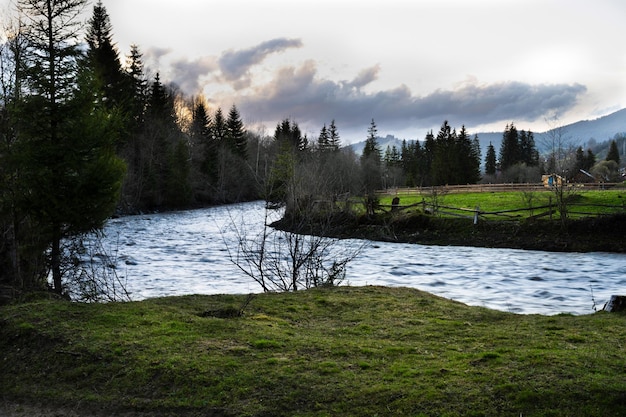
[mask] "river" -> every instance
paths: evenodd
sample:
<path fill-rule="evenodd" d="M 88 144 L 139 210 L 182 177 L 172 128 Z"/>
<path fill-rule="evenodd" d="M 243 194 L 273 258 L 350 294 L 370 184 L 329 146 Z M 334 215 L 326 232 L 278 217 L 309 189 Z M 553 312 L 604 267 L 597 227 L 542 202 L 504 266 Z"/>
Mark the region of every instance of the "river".
<path fill-rule="evenodd" d="M 422 245 L 344 240 L 339 245 L 362 248 L 359 254 L 348 266 L 346 278 L 342 285 L 375 285 L 412 287 L 471 305 L 524 314 L 588 314 L 601 309 L 611 295 L 626 292 L 626 255 L 607 253 L 560 253 L 506 249 Z M 123 278 L 133 300 L 165 296 L 192 294 L 246 293 L 262 292 L 260 285 L 244 274 L 230 261 L 227 248 L 236 249 L 239 235 L 259 232 L 263 223 L 263 203 L 255 202 L 202 209 L 156 214 L 129 216 L 110 220 L 105 227 L 104 247 L 113 257 L 118 276 Z"/>

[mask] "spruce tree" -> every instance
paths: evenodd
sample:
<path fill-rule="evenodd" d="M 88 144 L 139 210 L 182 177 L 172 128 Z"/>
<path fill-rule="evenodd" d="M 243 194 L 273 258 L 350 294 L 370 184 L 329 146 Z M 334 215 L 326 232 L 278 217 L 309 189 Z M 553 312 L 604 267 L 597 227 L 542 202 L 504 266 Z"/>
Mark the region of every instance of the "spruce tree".
<path fill-rule="evenodd" d="M 609 161 L 615 161 L 618 165 L 619 167 L 620 160 L 619 151 L 617 146 L 617 142 L 613 139 L 610 144 L 606 159 L 604 160 Z"/>
<path fill-rule="evenodd" d="M 39 228 L 40 237 L 48 243 L 49 263 L 55 292 L 64 293 L 61 244 L 62 240 L 99 228 L 115 208 L 124 165 L 114 156 L 111 139 L 115 138 L 115 118 L 101 103 L 92 100 L 97 90 L 89 73 L 78 73 L 78 63 L 81 57 L 76 36 L 79 23 L 76 19 L 84 8 L 86 2 L 82 0 L 19 0 L 19 7 L 29 23 L 27 32 L 28 54 L 25 62 L 27 91 L 19 115 L 19 139 L 24 163 L 21 168 L 27 193 L 23 193 L 28 215 Z"/>
<path fill-rule="evenodd" d="M 234 104 L 230 109 L 226 123 L 226 140 L 231 151 L 236 155 L 243 160 L 247 160 L 247 140 L 243 123 L 237 107 Z"/>
<path fill-rule="evenodd" d="M 366 197 L 366 207 L 368 214 L 372 214 L 377 203 L 377 199 L 374 192 L 382 186 L 381 156 L 381 150 L 377 141 L 377 127 L 373 118 L 368 129 L 368 134 L 362 154 L 360 158 L 362 174 L 363 191 Z"/>
<path fill-rule="evenodd" d="M 489 175 L 493 175 L 492 176 L 496 174 L 496 154 L 495 149 L 492 143 L 490 142 L 488 147 L 487 150 L 485 161 L 485 174 Z"/>
<path fill-rule="evenodd" d="M 431 173 L 434 185 L 456 184 L 459 177 L 458 155 L 456 151 L 457 143 L 457 138 L 456 131 L 454 131 L 446 119 L 443 123 L 435 139 L 435 144 L 431 169 Z"/>
<path fill-rule="evenodd" d="M 334 118 L 330 124 L 328 130 L 328 134 L 329 138 L 328 138 L 330 150 L 334 151 L 338 151 L 340 149 L 341 145 L 340 138 L 335 122 Z"/>
<path fill-rule="evenodd" d="M 109 16 L 101 1 L 94 6 L 92 16 L 88 22 L 86 40 L 88 48 L 86 59 L 86 64 L 95 79 L 96 84 L 101 92 L 101 98 L 109 108 L 121 107 L 129 104 L 132 98 L 131 81 L 121 66 L 119 55 L 112 38 L 112 27 Z"/>
<path fill-rule="evenodd" d="M 361 158 L 362 161 L 367 159 L 373 161 L 375 164 L 380 165 L 381 159 L 381 150 L 378 144 L 377 139 L 377 127 L 373 118 L 370 125 L 368 129 L 368 135 L 364 147 Z"/>
<path fill-rule="evenodd" d="M 322 128 L 318 137 L 317 143 L 317 147 L 318 151 L 322 153 L 326 152 L 329 148 L 329 135 L 328 130 L 326 126 L 326 124 L 324 124 Z"/>
<path fill-rule="evenodd" d="M 221 108 L 218 108 L 215 113 L 213 117 L 213 122 L 211 126 L 212 135 L 215 142 L 221 146 L 224 145 L 227 135 L 227 127 L 225 119 Z"/>
<path fill-rule="evenodd" d="M 503 134 L 502 143 L 500 149 L 500 165 L 502 172 L 521 161 L 520 160 L 520 150 L 518 132 L 513 123 L 507 125 Z"/>

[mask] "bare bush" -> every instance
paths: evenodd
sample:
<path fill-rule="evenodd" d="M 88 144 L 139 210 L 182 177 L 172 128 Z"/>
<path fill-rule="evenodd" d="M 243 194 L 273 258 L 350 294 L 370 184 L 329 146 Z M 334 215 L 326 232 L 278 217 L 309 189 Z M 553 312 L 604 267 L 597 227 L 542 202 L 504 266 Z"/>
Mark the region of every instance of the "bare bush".
<path fill-rule="evenodd" d="M 103 246 L 103 232 L 95 232 L 95 233 L 75 238 L 66 242 L 63 249 L 64 253 L 63 275 L 65 280 L 66 295 L 74 301 L 85 302 L 106 302 L 131 301 L 130 295 L 126 289 L 126 283 L 124 278 L 119 276 L 116 270 L 118 247 L 108 249 Z"/>
<path fill-rule="evenodd" d="M 298 225 L 293 223 L 283 230 L 271 227 L 272 219 L 279 217 L 278 212 L 266 206 L 262 223 L 262 227 L 255 232 L 250 220 L 242 214 L 240 218 L 234 218 L 231 213 L 231 228 L 234 232 L 238 243 L 236 248 L 227 247 L 230 260 L 246 275 L 259 284 L 264 292 L 284 292 L 326 286 L 335 286 L 341 284 L 345 278 L 346 265 L 360 253 L 362 246 L 353 247 L 343 244 L 339 239 L 305 233 L 306 227 L 302 219 Z M 319 232 L 319 217 L 316 225 Z"/>

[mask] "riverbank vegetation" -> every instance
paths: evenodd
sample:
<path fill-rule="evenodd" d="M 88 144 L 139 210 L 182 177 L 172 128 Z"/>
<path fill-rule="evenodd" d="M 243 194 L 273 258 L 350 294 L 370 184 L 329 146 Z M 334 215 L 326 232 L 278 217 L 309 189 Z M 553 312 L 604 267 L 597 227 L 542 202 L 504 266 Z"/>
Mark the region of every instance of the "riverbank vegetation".
<path fill-rule="evenodd" d="M 625 348 L 626 316 L 622 313 L 598 313 L 582 316 L 560 315 L 553 316 L 521 315 L 468 306 L 410 288 L 339 287 L 284 293 L 259 294 L 250 300 L 246 295 L 187 296 L 128 303 L 86 304 L 47 300 L 0 307 L 0 381 L 3 408 L 20 411 L 20 404 L 93 416 L 116 414 L 172 416 L 291 416 L 408 415 L 421 416 L 484 415 L 591 416 L 622 415 L 626 414 Z"/>
<path fill-rule="evenodd" d="M 626 190 L 618 188 L 608 191 L 567 191 L 566 211 L 567 217 L 562 216 L 562 206 L 558 206 L 554 190 L 548 190 L 540 186 L 529 186 L 516 191 L 484 192 L 466 192 L 473 187 L 463 187 L 463 192 L 455 192 L 455 187 L 440 187 L 418 191 L 414 189 L 404 194 L 392 193 L 377 194 L 377 207 L 368 212 L 358 201 L 345 201 L 330 205 L 314 205 L 306 215 L 309 221 L 301 226 L 300 232 L 343 238 L 356 238 L 418 244 L 493 247 L 551 251 L 584 252 L 602 251 L 607 252 L 626 253 L 626 242 L 623 235 L 626 225 Z M 287 216 L 273 225 L 278 228 L 292 229 L 293 220 Z"/>

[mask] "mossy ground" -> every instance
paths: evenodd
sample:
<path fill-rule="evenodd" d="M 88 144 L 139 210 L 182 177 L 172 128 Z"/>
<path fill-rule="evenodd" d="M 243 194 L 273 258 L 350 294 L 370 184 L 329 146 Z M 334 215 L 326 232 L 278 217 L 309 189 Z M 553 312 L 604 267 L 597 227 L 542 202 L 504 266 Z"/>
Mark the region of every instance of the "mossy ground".
<path fill-rule="evenodd" d="M 502 415 L 563 416 L 580 415 L 591 416 L 626 415 L 626 315 L 602 313 L 583 316 L 558 315 L 554 316 L 518 315 L 455 303 L 414 289 L 374 287 L 337 287 L 282 294 L 262 294 L 255 297 L 241 316 L 220 317 L 213 312 L 233 309 L 245 303 L 245 295 L 187 296 L 128 303 L 88 304 L 48 301 L 0 307 L 0 384 L 5 402 L 66 407 L 71 404 L 91 415 L 110 415 L 131 410 L 152 415 L 200 416 L 392 416 L 489 416 Z"/>

